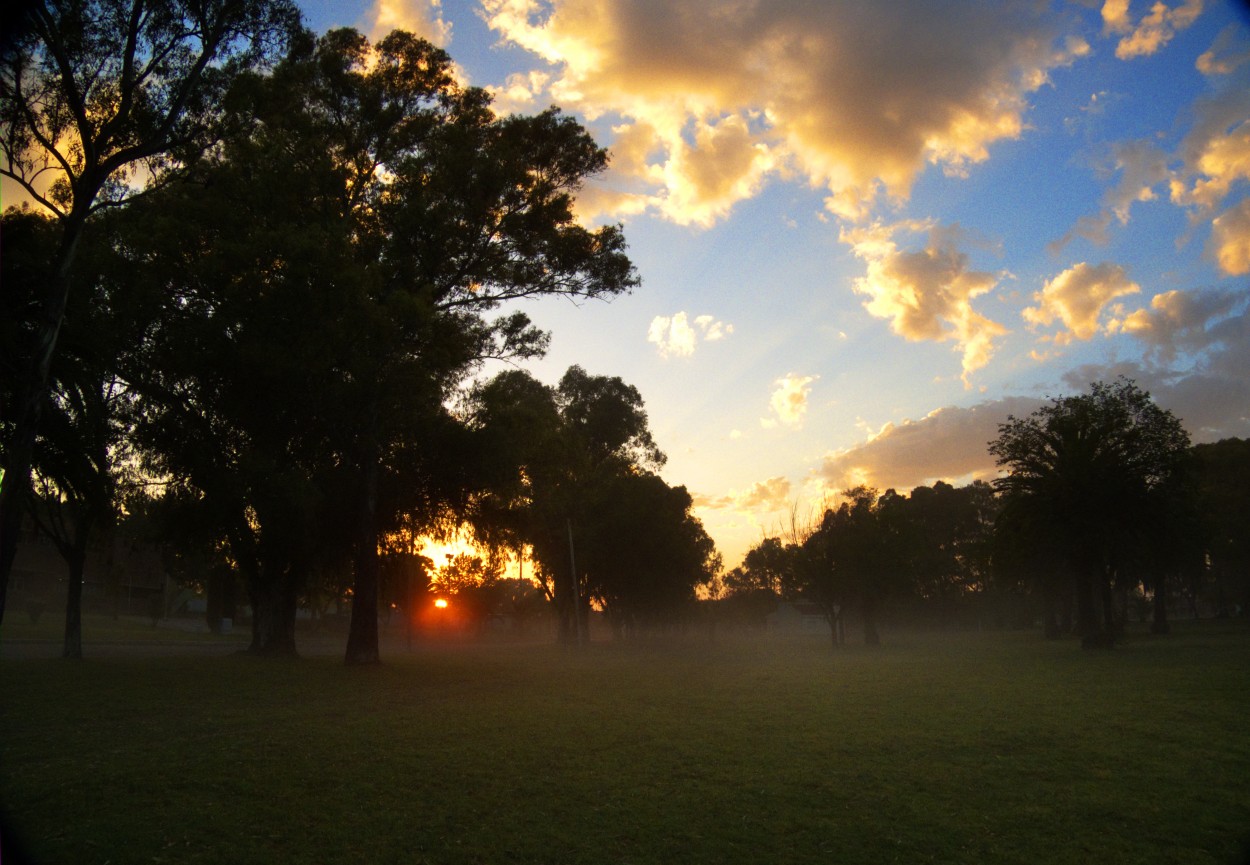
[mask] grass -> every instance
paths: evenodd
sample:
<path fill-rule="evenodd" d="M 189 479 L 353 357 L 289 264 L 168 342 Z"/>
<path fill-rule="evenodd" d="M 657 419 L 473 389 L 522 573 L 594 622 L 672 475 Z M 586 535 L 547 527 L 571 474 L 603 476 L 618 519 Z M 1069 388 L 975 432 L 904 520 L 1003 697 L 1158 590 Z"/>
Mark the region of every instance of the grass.
<path fill-rule="evenodd" d="M 884 648 L 831 651 L 824 640 L 694 640 L 681 644 L 599 645 L 575 654 L 549 646 L 446 646 L 394 652 L 380 668 L 347 669 L 336 655 L 279 663 L 243 657 L 105 657 L 78 662 L 0 657 L 0 807 L 7 827 L 34 862 L 713 863 L 816 862 L 859 863 L 1222 863 L 1235 861 L 1250 833 L 1250 632 L 1206 622 L 1166 638 L 1135 637 L 1111 653 L 1091 654 L 1029 634 L 889 635 Z"/>

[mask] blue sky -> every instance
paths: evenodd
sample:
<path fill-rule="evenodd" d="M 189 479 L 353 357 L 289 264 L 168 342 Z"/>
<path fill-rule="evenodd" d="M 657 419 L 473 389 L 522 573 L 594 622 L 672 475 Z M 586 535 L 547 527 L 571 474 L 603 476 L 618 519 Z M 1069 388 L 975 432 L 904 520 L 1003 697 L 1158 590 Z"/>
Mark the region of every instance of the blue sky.
<path fill-rule="evenodd" d="M 621 221 L 644 284 L 631 296 L 606 304 L 535 303 L 525 309 L 553 335 L 551 352 L 531 370 L 550 383 L 575 362 L 596 374 L 619 375 L 643 393 L 655 437 L 669 456 L 665 478 L 689 488 L 729 567 L 760 537 L 809 516 L 855 482 L 905 490 L 940 479 L 961 483 L 995 474 L 984 446 L 1009 413 L 1027 413 L 1045 399 L 1124 372 L 1182 418 L 1197 442 L 1250 434 L 1250 19 L 1240 4 L 1185 1 L 815 3 L 751 0 L 534 0 L 330 2 L 303 3 L 310 27 L 353 26 L 375 37 L 403 25 L 448 48 L 466 82 L 493 89 L 500 111 L 538 111 L 554 103 L 580 118 L 613 153 L 612 168 L 583 191 L 578 210 L 586 222 Z"/>

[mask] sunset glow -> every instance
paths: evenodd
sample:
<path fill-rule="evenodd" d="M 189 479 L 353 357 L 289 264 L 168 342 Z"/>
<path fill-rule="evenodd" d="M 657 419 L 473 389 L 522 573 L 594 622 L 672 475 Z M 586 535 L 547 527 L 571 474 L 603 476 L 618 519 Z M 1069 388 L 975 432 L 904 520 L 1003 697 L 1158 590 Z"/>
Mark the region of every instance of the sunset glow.
<path fill-rule="evenodd" d="M 554 104 L 579 119 L 612 154 L 611 168 L 584 187 L 575 205 L 582 220 L 622 222 L 643 286 L 611 304 L 535 303 L 522 308 L 553 337 L 549 355 L 528 368 L 548 384 L 576 363 L 592 374 L 619 376 L 642 392 L 655 440 L 668 456 L 663 478 L 690 489 L 704 525 L 732 567 L 751 544 L 858 482 L 905 490 L 940 479 L 960 484 L 996 473 L 985 446 L 1009 413 L 1026 414 L 1046 400 L 1125 373 L 1177 415 L 1198 442 L 1250 434 L 1250 342 L 1245 275 L 1250 269 L 1250 31 L 1243 5 L 1229 2 L 1070 2 L 735 3 L 701 0 L 672 6 L 631 0 L 491 0 L 457 3 L 303 0 L 310 27 L 353 26 L 375 38 L 400 23 L 449 50 L 462 81 L 491 91 L 498 111 L 534 113 Z"/>

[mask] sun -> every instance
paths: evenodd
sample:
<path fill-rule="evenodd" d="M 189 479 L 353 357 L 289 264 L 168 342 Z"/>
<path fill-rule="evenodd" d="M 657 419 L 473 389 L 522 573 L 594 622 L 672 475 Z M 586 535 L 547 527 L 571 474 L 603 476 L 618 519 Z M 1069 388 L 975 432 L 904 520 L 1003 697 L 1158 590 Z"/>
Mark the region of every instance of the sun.
<path fill-rule="evenodd" d="M 442 609 L 448 607 L 448 601 L 443 598 L 439 598 L 434 601 L 435 607 Z"/>

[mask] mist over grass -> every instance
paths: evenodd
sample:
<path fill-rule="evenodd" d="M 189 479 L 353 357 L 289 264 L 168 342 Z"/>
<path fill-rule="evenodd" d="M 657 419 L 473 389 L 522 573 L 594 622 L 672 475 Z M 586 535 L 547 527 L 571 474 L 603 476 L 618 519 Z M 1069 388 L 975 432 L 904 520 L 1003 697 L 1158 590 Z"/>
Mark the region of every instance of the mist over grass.
<path fill-rule="evenodd" d="M 888 634 L 885 647 L 831 650 L 826 640 L 728 637 L 595 645 L 580 653 L 545 645 L 421 645 L 375 669 L 345 668 L 338 656 L 277 663 L 243 656 L 100 657 L 80 663 L 0 657 L 0 799 L 5 825 L 35 862 L 759 863 L 764 862 L 1230 862 L 1250 837 L 1250 636 L 1243 625 L 1204 623 L 1163 639 L 1134 634 L 1114 652 L 1089 654 L 1029 632 L 985 634 Z"/>

